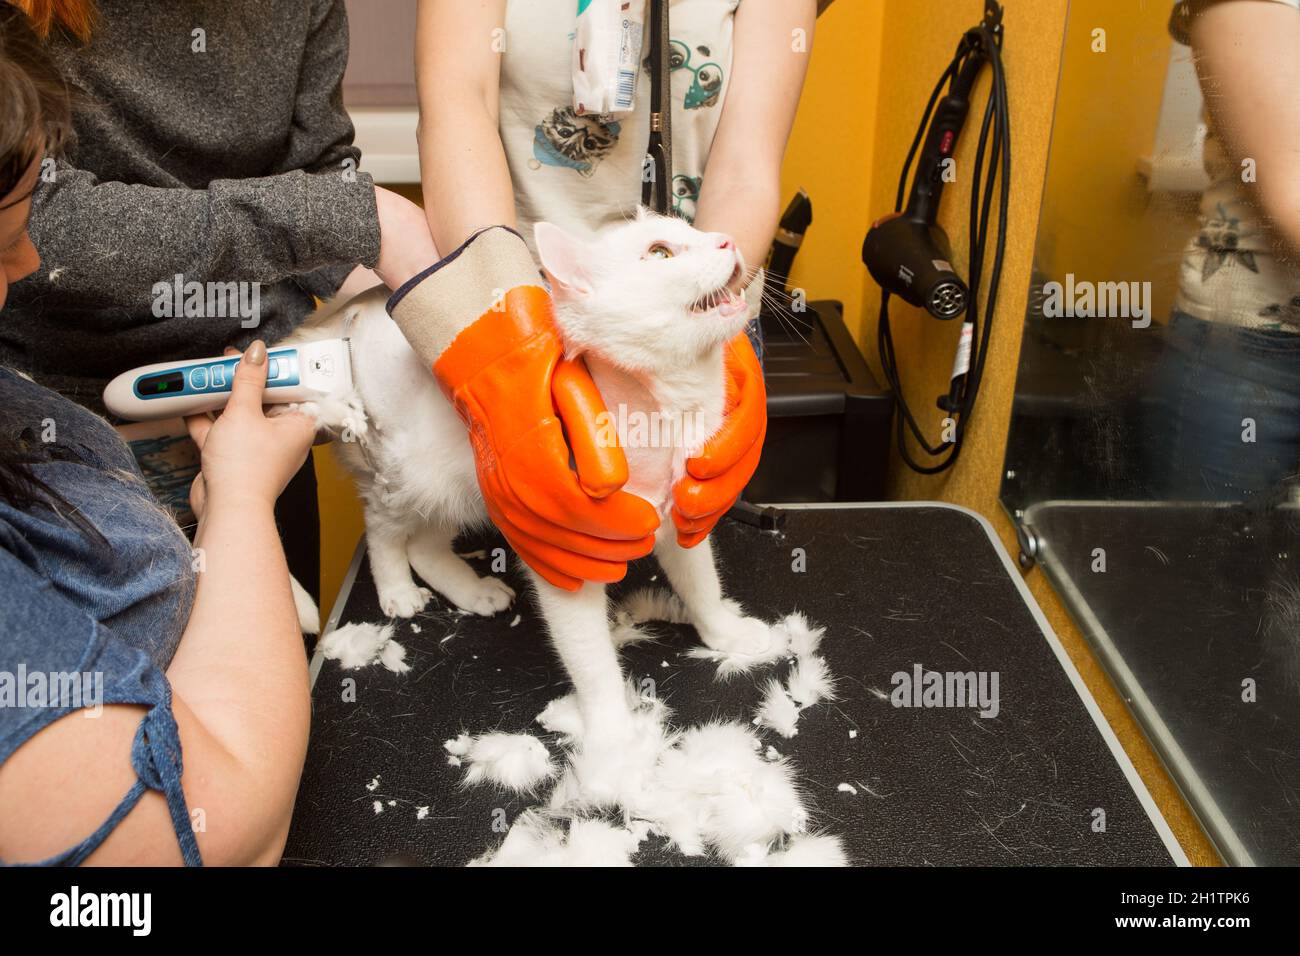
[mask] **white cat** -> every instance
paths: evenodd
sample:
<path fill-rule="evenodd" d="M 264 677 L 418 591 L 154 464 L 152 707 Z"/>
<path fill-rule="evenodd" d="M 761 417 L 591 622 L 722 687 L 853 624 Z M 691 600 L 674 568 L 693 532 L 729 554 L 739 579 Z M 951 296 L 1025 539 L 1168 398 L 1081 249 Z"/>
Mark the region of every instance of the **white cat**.
<path fill-rule="evenodd" d="M 748 319 L 746 300 L 731 291 L 745 267 L 729 236 L 699 232 L 684 221 L 640 211 L 634 221 L 611 226 L 586 243 L 545 222 L 535 225 L 536 246 L 554 296 L 556 321 L 569 356 L 582 356 L 608 407 L 630 465 L 626 489 L 654 504 L 663 518 L 653 551 L 704 643 L 720 652 L 761 655 L 770 641 L 768 626 L 725 603 L 708 539 L 690 550 L 679 547 L 670 514 L 673 484 L 684 474 L 685 462 L 721 424 L 725 399 L 724 343 L 741 333 Z M 452 541 L 463 528 L 487 522 L 466 428 L 384 308 L 388 290 L 379 287 L 346 302 L 327 304 L 285 343 L 350 335 L 356 395 L 310 408 L 327 427 L 348 432 L 336 448 L 355 476 L 364 505 L 369 562 L 383 612 L 407 618 L 421 610 L 432 597 L 410 572 L 463 611 L 492 616 L 510 605 L 515 592 L 499 579 L 480 576 L 452 550 Z M 555 647 L 575 687 L 589 747 L 630 734 L 630 710 L 610 626 L 605 586 L 589 583 L 571 594 L 529 572 Z"/>

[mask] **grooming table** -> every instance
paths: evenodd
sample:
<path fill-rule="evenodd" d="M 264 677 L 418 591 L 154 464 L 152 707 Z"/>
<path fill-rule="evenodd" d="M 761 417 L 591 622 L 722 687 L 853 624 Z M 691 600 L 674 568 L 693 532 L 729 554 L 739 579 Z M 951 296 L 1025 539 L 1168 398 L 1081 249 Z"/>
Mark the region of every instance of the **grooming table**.
<path fill-rule="evenodd" d="M 727 519 L 713 536 L 727 591 L 756 616 L 775 621 L 798 609 L 827 630 L 820 649 L 839 683 L 840 699 L 806 709 L 791 740 L 763 730 L 762 739 L 794 762 L 815 827 L 841 837 L 853 863 L 865 865 L 981 864 L 1186 865 L 1185 857 L 985 519 L 946 505 L 785 506 L 783 526 L 775 532 Z M 313 660 L 313 722 L 309 751 L 284 860 L 287 865 L 464 864 L 501 842 L 493 818 L 510 820 L 538 799 L 514 796 L 487 785 L 461 787 L 462 769 L 448 766 L 442 742 L 462 732 L 542 732 L 533 717 L 568 688 L 512 555 L 506 579 L 522 595 L 514 607 L 491 619 L 457 615 L 436 597 L 424 614 L 395 629 L 412 670 L 401 676 L 376 665 L 344 672 L 335 660 Z M 656 625 L 662 640 L 623 649 L 625 672 L 652 680 L 682 726 L 722 716 L 749 724 L 771 668 L 720 683 L 713 663 L 683 654 L 699 640 L 687 626 Z M 1000 714 L 982 719 L 974 709 L 893 707 L 891 676 L 920 663 L 926 670 L 999 672 Z M 383 620 L 361 547 L 328 625 Z M 683 857 L 652 836 L 634 859 L 640 864 L 707 864 L 712 859 Z M 654 561 L 636 563 L 614 595 L 648 584 L 666 585 Z M 500 538 L 462 539 L 458 551 L 491 550 Z M 796 547 L 806 555 L 806 571 L 791 570 Z"/>
<path fill-rule="evenodd" d="M 1037 555 L 1225 860 L 1232 865 L 1300 865 L 1300 647 L 1297 643 L 1300 607 L 1300 510 L 1291 505 L 1263 510 L 1214 503 L 1045 501 L 1030 507 L 1023 518 L 1037 545 Z M 1258 687 L 1255 701 L 1243 700 L 1243 681 L 1249 677 Z M 1097 547 L 1105 550 L 1106 574 L 1093 571 Z"/>

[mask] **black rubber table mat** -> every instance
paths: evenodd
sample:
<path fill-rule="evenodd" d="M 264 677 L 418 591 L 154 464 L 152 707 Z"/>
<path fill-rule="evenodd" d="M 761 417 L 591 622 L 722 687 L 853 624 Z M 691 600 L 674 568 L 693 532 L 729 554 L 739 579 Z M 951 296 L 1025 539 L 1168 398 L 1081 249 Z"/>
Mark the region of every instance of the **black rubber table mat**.
<path fill-rule="evenodd" d="M 795 762 L 814 824 L 842 837 L 854 864 L 1169 864 L 1172 856 L 1026 606 L 979 521 L 952 508 L 791 510 L 779 535 L 727 520 L 714 533 L 727 590 L 755 614 L 772 621 L 798 609 L 827 629 L 821 649 L 838 680 L 842 699 L 805 710 L 792 740 L 764 732 L 764 740 Z M 532 718 L 568 687 L 528 597 L 494 619 L 452 615 L 443 604 L 397 630 L 412 670 L 401 676 L 375 666 L 349 672 L 326 660 L 314 687 L 313 735 L 284 862 L 301 865 L 411 863 L 462 865 L 501 841 L 492 822 L 511 819 L 534 802 L 483 786 L 460 788 L 461 770 L 447 765 L 443 742 L 463 731 L 541 731 Z M 749 723 L 760 696 L 761 676 L 715 681 L 713 663 L 683 656 L 698 640 L 689 627 L 661 625 L 662 641 L 624 650 L 625 671 L 652 679 L 682 725 L 722 716 Z M 890 704 L 891 676 L 919 664 L 937 671 L 998 671 L 1001 713 L 984 719 L 968 708 L 904 709 Z M 341 614 L 343 623 L 382 620 L 364 561 Z M 697 864 L 651 838 L 635 859 L 640 864 Z M 618 591 L 663 579 L 652 559 L 636 565 Z M 496 545 L 492 538 L 461 542 L 460 551 Z M 806 556 L 806 571 L 794 571 L 796 547 Z M 355 679 L 355 702 L 345 701 L 347 679 Z M 505 577 L 522 594 L 522 578 L 516 570 Z"/>
<path fill-rule="evenodd" d="M 1044 567 L 1069 584 L 1061 589 L 1080 613 L 1080 625 L 1123 687 L 1130 673 L 1136 686 L 1127 693 L 1147 698 L 1151 709 L 1134 708 L 1160 748 L 1153 721 L 1164 725 L 1177 748 L 1163 747 L 1165 759 L 1222 854 L 1233 864 L 1300 865 L 1300 514 L 1294 508 L 1249 511 L 1244 508 L 1186 505 L 1043 503 L 1026 516 L 1045 547 Z M 1096 548 L 1105 551 L 1106 572 L 1094 571 Z M 1255 701 L 1243 700 L 1245 679 L 1255 681 Z M 1108 642 L 1123 665 L 1119 673 L 1107 658 Z"/>

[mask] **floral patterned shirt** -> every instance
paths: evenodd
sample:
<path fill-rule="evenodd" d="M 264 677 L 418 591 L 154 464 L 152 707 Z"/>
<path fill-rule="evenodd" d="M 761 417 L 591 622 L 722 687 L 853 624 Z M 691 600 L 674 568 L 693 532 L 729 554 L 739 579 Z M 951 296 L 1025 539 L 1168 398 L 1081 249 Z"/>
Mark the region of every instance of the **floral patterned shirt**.
<path fill-rule="evenodd" d="M 1243 167 L 1226 149 L 1221 134 L 1207 113 L 1203 163 L 1212 183 L 1202 195 L 1200 207 L 1200 230 L 1183 251 L 1176 308 L 1202 320 L 1255 328 L 1300 332 L 1300 268 L 1293 259 L 1279 253 L 1279 242 L 1253 198 L 1253 187 L 1243 181 Z M 1175 6 L 1170 23 L 1171 34 L 1179 42 L 1190 46 L 1189 32 L 1193 18 L 1217 0 L 1181 0 Z M 1300 0 L 1257 0 L 1284 4 L 1300 15 Z"/>

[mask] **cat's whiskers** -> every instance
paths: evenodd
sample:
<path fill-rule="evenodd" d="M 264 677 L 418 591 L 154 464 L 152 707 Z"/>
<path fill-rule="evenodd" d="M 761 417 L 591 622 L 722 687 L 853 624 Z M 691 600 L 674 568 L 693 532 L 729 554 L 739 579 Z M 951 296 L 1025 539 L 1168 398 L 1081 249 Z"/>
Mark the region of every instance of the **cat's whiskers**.
<path fill-rule="evenodd" d="M 765 284 L 760 295 L 760 302 L 767 307 L 764 311 L 776 318 L 781 327 L 805 344 L 810 344 L 809 338 L 800 330 L 799 325 L 810 332 L 813 327 L 812 321 L 800 319 L 791 307 L 790 297 L 783 292 L 777 292 Z"/>

